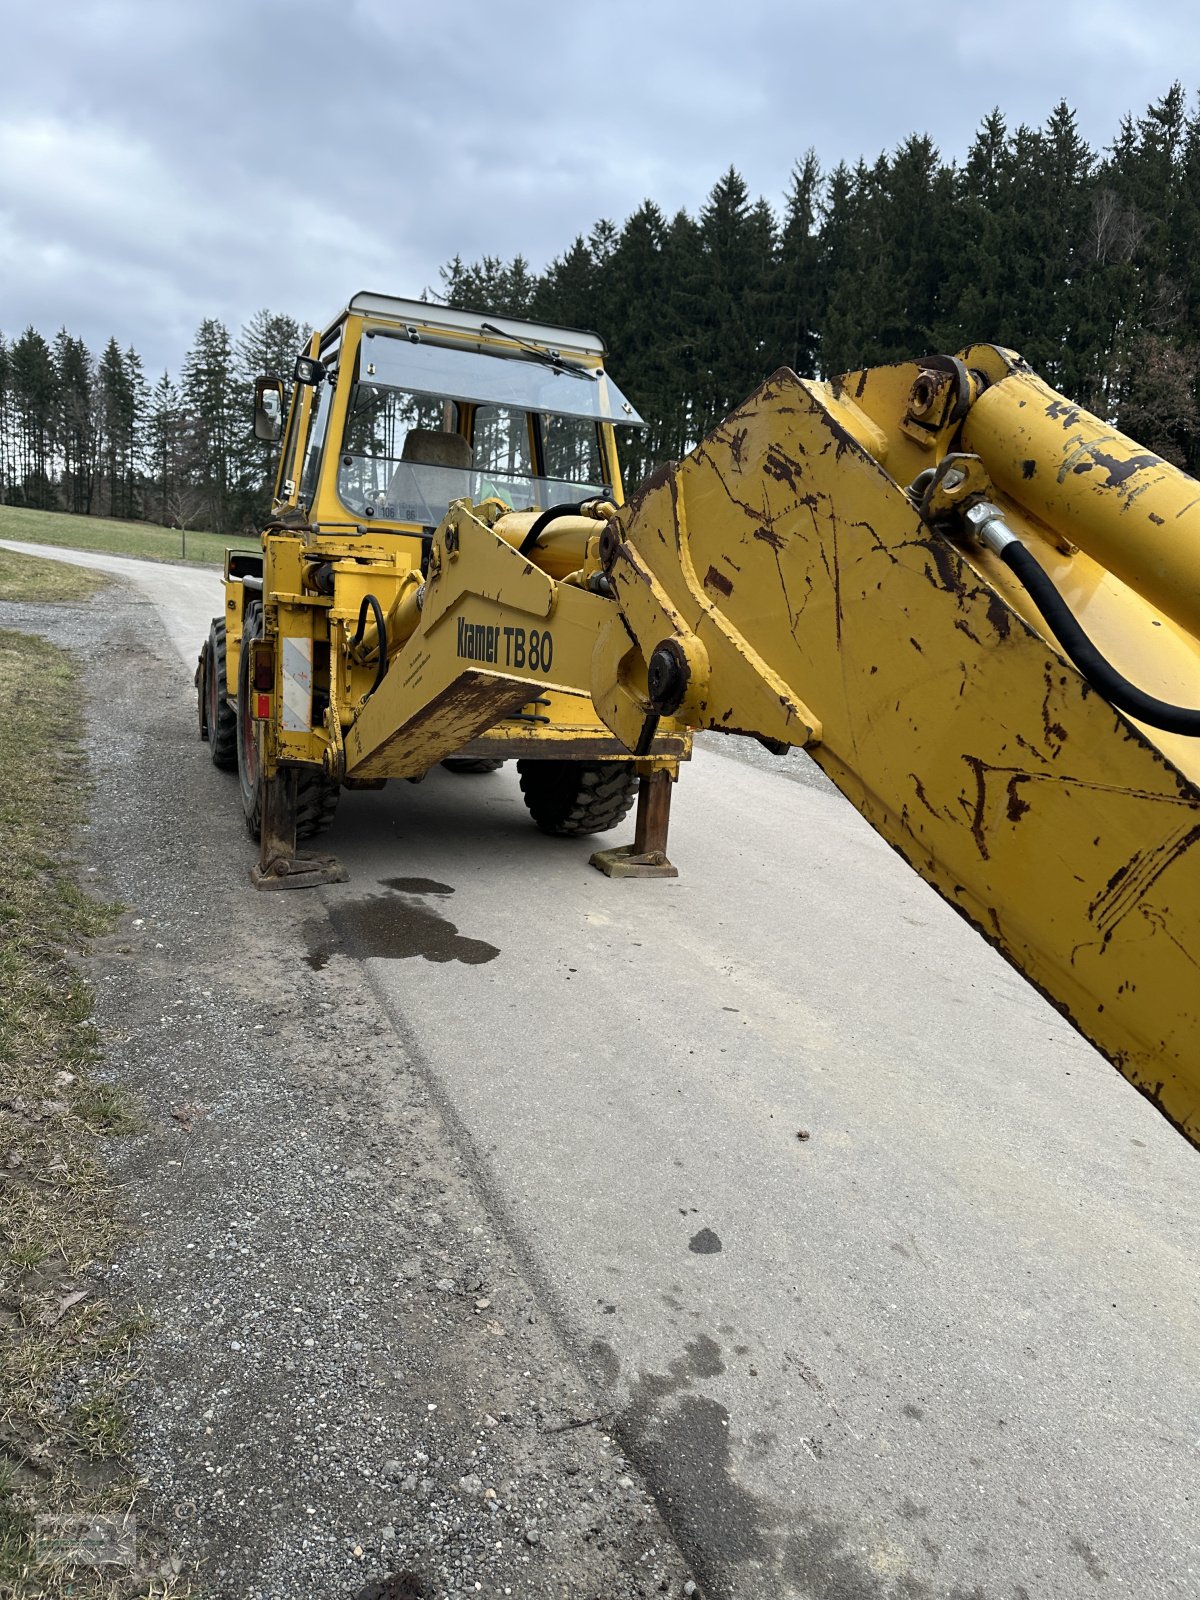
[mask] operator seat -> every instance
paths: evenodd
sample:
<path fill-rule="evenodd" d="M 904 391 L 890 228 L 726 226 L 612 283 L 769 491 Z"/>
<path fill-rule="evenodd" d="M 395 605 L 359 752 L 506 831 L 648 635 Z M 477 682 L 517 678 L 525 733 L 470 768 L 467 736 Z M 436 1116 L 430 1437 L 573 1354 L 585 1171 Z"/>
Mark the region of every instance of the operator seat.
<path fill-rule="evenodd" d="M 473 453 L 469 442 L 459 434 L 434 430 L 410 429 L 403 443 L 400 461 L 393 472 L 385 497 L 384 513 L 434 526 L 440 521 L 450 500 L 469 494 Z M 441 472 L 423 473 L 422 468 L 450 469 L 461 476 L 461 482 Z"/>
<path fill-rule="evenodd" d="M 410 429 L 405 438 L 400 461 L 413 464 L 468 470 L 472 465 L 472 450 L 468 441 L 459 434 L 425 429 Z"/>

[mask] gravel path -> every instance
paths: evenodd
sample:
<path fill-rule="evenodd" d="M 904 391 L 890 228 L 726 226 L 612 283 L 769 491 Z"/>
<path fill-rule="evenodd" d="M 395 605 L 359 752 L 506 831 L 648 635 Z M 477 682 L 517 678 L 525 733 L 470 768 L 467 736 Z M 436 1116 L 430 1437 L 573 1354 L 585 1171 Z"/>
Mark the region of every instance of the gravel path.
<path fill-rule="evenodd" d="M 131 909 L 89 964 L 112 1077 L 141 1096 L 148 1130 L 120 1143 L 117 1174 L 137 1235 L 111 1275 L 110 1294 L 154 1317 L 134 1392 L 136 1463 L 149 1481 L 142 1509 L 180 1564 L 201 1563 L 203 1593 L 213 1600 L 286 1600 L 490 1594 L 584 1600 L 698 1592 L 654 1506 L 609 1433 L 600 1398 L 566 1351 L 474 1185 L 423 1079 L 356 965 L 306 962 L 301 929 L 313 910 L 307 897 L 273 896 L 268 907 L 232 863 L 253 857 L 222 776 L 203 759 L 174 650 L 143 593 L 115 588 L 93 609 L 0 606 L 0 626 L 28 626 L 76 650 L 86 665 L 91 704 L 92 820 L 82 851 L 104 890 Z"/>

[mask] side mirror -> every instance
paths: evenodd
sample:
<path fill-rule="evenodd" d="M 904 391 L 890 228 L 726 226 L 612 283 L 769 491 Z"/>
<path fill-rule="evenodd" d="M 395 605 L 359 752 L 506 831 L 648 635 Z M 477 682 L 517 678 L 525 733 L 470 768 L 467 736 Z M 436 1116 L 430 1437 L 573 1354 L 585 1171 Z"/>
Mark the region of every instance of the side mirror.
<path fill-rule="evenodd" d="M 283 385 L 281 380 L 271 375 L 256 378 L 254 394 L 254 434 L 257 439 L 268 442 L 276 442 L 281 438 L 283 414 Z"/>

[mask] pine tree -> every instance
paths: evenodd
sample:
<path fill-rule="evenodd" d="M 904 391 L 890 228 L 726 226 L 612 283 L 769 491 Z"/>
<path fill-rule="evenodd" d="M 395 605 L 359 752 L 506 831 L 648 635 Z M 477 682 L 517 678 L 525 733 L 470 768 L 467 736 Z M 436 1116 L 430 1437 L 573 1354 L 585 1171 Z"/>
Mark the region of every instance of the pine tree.
<path fill-rule="evenodd" d="M 95 389 L 93 361 L 83 341 L 70 336 L 64 326 L 56 336 L 53 349 L 56 374 L 56 432 L 61 469 L 60 492 L 63 506 L 67 511 L 87 515 L 92 509 L 95 467 Z"/>
<path fill-rule="evenodd" d="M 827 292 L 817 229 L 817 213 L 822 185 L 821 169 L 815 152 L 811 147 L 794 167 L 786 200 L 778 259 L 770 290 L 769 343 L 769 366 L 777 359 L 801 375 L 814 376 L 817 370 L 820 326 Z"/>
<path fill-rule="evenodd" d="M 767 366 L 764 332 L 766 292 L 774 270 L 775 224 L 769 208 L 762 200 L 752 206 L 744 180 L 731 166 L 713 187 L 699 218 L 699 253 L 683 287 L 685 303 L 690 305 L 698 360 L 696 400 L 698 430 L 705 431 L 762 380 Z"/>
<path fill-rule="evenodd" d="M 13 449 L 12 432 L 12 408 L 9 347 L 0 333 L 0 505 L 7 503 L 10 498 L 14 476 L 11 455 Z"/>
<path fill-rule="evenodd" d="M 235 425 L 236 403 L 232 346 L 227 328 L 217 319 L 203 319 L 183 366 L 182 390 L 186 419 L 183 432 L 194 439 L 198 487 L 203 491 L 205 523 L 215 532 L 226 533 L 231 526 L 233 469 L 235 465 Z"/>
<path fill-rule="evenodd" d="M 97 390 L 99 405 L 102 470 L 109 516 L 131 519 L 136 513 L 136 468 L 139 414 L 145 382 L 141 380 L 140 361 L 135 357 L 136 367 L 132 366 L 114 338 L 110 338 L 98 365 Z"/>
<path fill-rule="evenodd" d="M 57 385 L 51 349 L 41 334 L 30 326 L 9 348 L 9 377 L 14 443 L 14 502 L 38 509 L 52 509 L 57 502 L 51 472 L 55 448 L 55 413 Z"/>
<path fill-rule="evenodd" d="M 524 257 L 519 255 L 507 264 L 500 257 L 486 256 L 478 263 L 464 265 L 459 256 L 441 270 L 444 300 L 451 306 L 502 316 L 527 317 L 536 287 L 536 282 Z"/>
<path fill-rule="evenodd" d="M 677 375 L 671 353 L 674 341 L 672 296 L 667 255 L 667 224 L 662 212 L 647 200 L 627 221 L 602 267 L 608 321 L 602 331 L 612 342 L 610 360 L 624 390 L 630 394 L 648 425 L 645 433 L 631 431 L 620 436 L 625 473 L 631 482 L 639 481 L 668 448 L 666 420 L 676 402 Z"/>
<path fill-rule="evenodd" d="M 179 472 L 178 439 L 181 422 L 181 398 L 168 372 L 164 370 L 150 395 L 147 434 L 147 455 L 150 474 L 155 486 L 155 503 L 158 520 L 164 525 L 171 524 L 171 507 Z"/>
<path fill-rule="evenodd" d="M 546 272 L 536 282 L 530 309 L 533 317 L 561 326 L 585 328 L 597 325 L 596 306 L 597 287 L 595 266 L 587 244 L 582 236 L 577 236 L 571 247 L 563 256 L 552 261 Z"/>

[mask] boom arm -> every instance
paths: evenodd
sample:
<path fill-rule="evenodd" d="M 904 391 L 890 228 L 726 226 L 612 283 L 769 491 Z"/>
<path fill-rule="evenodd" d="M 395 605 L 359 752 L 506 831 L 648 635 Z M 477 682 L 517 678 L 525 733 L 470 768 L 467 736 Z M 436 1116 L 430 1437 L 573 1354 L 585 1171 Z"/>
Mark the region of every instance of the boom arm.
<path fill-rule="evenodd" d="M 605 554 L 623 613 L 647 661 L 674 659 L 684 717 L 699 728 L 734 728 L 809 746 L 814 759 L 888 842 L 1074 1023 L 1192 1142 L 1200 1144 L 1200 760 L 1196 740 L 1152 729 L 1115 710 L 1069 663 L 1006 565 L 966 536 L 970 506 L 991 503 L 1032 549 L 1118 666 L 1163 698 L 1199 705 L 1200 485 L 1065 402 L 1007 353 L 985 347 L 958 361 L 879 370 L 821 387 L 781 370 L 679 465 L 663 470 L 636 494 Z M 627 744 L 635 738 L 638 707 L 597 685 L 596 704 Z M 642 598 L 648 575 L 684 626 L 664 636 Z"/>
<path fill-rule="evenodd" d="M 641 758 L 673 724 L 755 734 L 774 747 L 803 745 L 870 823 L 1192 1141 L 1200 1137 L 1200 744 L 1120 711 L 1071 664 L 1009 564 L 972 531 L 1020 539 L 1114 667 L 1159 701 L 1200 705 L 1200 485 L 1051 392 L 1010 352 L 977 346 L 957 357 L 861 372 L 823 386 L 780 370 L 685 459 L 652 475 L 626 506 L 592 505 L 555 520 L 458 501 L 434 536 L 425 585 L 398 602 L 387 622 L 388 669 L 347 726 L 343 767 L 352 779 L 422 771 L 542 692 L 586 695 L 623 747 Z"/>

